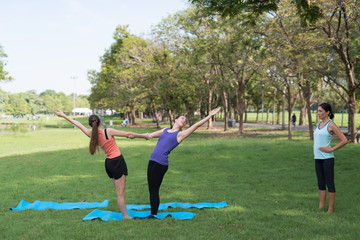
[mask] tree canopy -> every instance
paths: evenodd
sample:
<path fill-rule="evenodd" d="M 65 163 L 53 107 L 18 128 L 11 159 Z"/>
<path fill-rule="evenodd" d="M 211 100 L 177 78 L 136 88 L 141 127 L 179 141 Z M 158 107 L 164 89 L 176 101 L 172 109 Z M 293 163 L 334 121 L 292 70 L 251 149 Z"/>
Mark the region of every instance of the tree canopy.
<path fill-rule="evenodd" d="M 12 80 L 12 77 L 8 75 L 10 74 L 5 70 L 6 63 L 7 64 L 6 60 L 7 56 L 4 51 L 2 46 L 0 44 L 0 81 L 7 81 Z"/>

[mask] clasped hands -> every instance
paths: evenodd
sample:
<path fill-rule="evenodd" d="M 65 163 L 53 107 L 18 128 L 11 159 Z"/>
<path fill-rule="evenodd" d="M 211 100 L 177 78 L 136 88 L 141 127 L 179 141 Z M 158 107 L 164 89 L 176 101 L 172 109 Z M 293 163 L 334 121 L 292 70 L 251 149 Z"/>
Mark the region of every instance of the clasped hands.
<path fill-rule="evenodd" d="M 147 141 L 148 140 L 152 138 L 149 133 L 145 133 L 147 134 L 141 134 L 146 136 L 144 137 Z M 129 139 L 133 139 L 136 137 L 133 135 L 129 135 L 128 137 Z"/>

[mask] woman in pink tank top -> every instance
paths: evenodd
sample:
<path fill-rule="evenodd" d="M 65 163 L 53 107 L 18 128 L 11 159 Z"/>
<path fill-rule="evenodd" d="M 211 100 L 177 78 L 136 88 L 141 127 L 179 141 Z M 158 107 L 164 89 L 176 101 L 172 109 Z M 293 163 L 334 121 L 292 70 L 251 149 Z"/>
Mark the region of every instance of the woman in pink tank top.
<path fill-rule="evenodd" d="M 80 129 L 84 134 L 90 138 L 89 151 L 91 155 L 95 154 L 96 150 L 100 151 L 99 150 L 99 146 L 103 150 L 106 155 L 105 164 L 106 171 L 108 175 L 112 180 L 114 184 L 117 194 L 117 202 L 122 214 L 123 218 L 131 219 L 127 212 L 125 198 L 125 187 L 127 171 L 127 167 L 124 159 L 115 141 L 115 137 L 137 138 L 141 138 L 150 139 L 149 134 L 139 134 L 131 132 L 125 132 L 110 128 L 102 129 L 101 124 L 99 117 L 95 115 L 91 115 L 89 118 L 89 125 L 93 128 L 90 130 L 83 125 L 79 122 L 66 116 L 62 111 L 58 110 L 54 112 L 57 116 L 62 117 Z"/>

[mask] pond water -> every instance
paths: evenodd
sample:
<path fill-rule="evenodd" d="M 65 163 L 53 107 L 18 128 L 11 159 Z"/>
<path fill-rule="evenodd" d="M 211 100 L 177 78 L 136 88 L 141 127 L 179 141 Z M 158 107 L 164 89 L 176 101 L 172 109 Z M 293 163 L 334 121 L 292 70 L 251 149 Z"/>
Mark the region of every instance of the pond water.
<path fill-rule="evenodd" d="M 36 131 L 41 130 L 41 126 L 37 125 L 29 124 L 13 123 L 15 124 L 0 124 L 0 134 L 8 134 L 21 133 L 25 133 L 31 131 Z"/>

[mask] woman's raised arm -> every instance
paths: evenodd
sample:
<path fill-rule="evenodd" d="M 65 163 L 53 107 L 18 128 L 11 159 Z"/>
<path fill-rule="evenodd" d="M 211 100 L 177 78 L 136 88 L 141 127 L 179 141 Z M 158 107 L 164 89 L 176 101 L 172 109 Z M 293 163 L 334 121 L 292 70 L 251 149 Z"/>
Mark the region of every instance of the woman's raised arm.
<path fill-rule="evenodd" d="M 206 122 L 213 116 L 217 113 L 218 113 L 221 107 L 219 107 L 217 108 L 212 110 L 209 115 L 196 123 L 192 125 L 192 126 L 185 130 L 178 133 L 177 139 L 179 143 L 191 134 L 198 128 Z"/>
<path fill-rule="evenodd" d="M 151 133 L 149 134 L 150 138 L 158 138 L 163 132 L 165 128 Z"/>
<path fill-rule="evenodd" d="M 86 135 L 91 138 L 91 130 L 90 130 L 83 125 L 78 121 L 70 118 L 64 114 L 61 110 L 57 110 L 53 112 L 56 114 L 56 115 L 65 119 L 76 126 L 77 127 Z"/>

